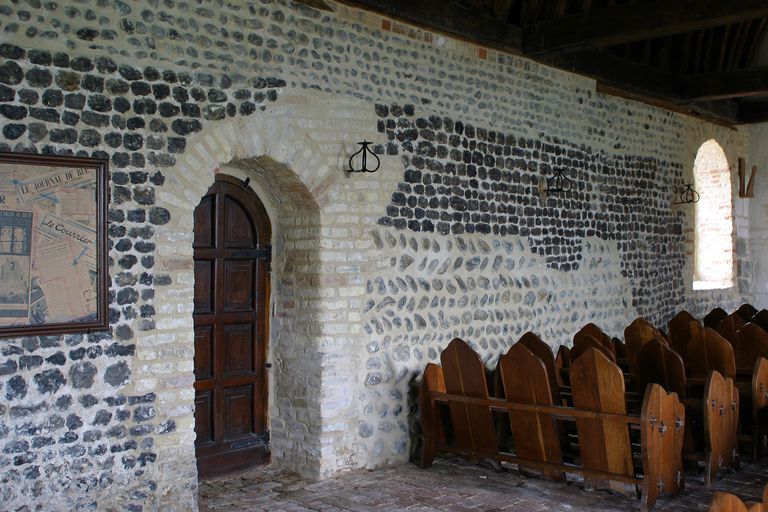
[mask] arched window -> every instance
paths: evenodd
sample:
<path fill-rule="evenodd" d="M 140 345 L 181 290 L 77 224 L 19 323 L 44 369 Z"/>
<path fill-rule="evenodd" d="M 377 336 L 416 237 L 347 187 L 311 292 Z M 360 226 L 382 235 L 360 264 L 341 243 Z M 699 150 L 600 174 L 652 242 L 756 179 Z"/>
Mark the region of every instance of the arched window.
<path fill-rule="evenodd" d="M 704 143 L 698 151 L 694 165 L 694 188 L 700 193 L 700 200 L 695 206 L 695 255 L 693 289 L 719 289 L 733 286 L 733 215 L 730 170 L 724 151 L 716 141 L 712 139 Z"/>

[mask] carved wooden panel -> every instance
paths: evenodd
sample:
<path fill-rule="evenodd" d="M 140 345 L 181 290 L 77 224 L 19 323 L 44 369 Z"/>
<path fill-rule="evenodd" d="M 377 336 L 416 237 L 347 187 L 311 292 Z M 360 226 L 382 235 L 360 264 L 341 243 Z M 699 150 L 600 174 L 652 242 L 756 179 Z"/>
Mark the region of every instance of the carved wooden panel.
<path fill-rule="evenodd" d="M 196 379 L 205 379 L 210 378 L 213 374 L 213 354 L 212 331 L 212 326 L 206 325 L 194 327 L 194 374 Z"/>

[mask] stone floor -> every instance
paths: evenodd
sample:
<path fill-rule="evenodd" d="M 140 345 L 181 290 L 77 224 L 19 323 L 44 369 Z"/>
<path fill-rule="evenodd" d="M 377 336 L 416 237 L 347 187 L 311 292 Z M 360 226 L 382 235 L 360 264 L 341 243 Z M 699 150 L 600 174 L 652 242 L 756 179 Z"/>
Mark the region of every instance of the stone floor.
<path fill-rule="evenodd" d="M 541 511 L 583 511 L 622 512 L 639 510 L 639 501 L 606 491 L 587 492 L 577 484 L 564 484 L 524 477 L 512 469 L 497 473 L 487 468 L 470 465 L 458 459 L 438 459 L 432 468 L 422 470 L 411 464 L 385 469 L 348 473 L 332 479 L 311 483 L 267 467 L 240 475 L 202 482 L 200 488 L 200 512 L 287 511 L 445 511 L 480 510 L 487 511 L 506 510 L 518 512 Z M 748 465 L 736 472 L 721 473 L 711 489 L 704 488 L 702 475 L 687 475 L 685 492 L 673 497 L 661 497 L 653 511 L 661 512 L 681 512 L 706 511 L 714 490 L 727 490 L 746 500 L 759 500 L 764 486 L 768 483 L 768 459 L 759 464 Z"/>

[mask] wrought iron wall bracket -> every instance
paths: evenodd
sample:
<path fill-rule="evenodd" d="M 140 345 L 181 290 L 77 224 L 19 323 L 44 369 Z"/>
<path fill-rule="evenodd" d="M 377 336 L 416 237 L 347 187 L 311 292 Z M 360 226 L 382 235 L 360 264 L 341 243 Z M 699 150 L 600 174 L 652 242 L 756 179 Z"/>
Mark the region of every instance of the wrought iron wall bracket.
<path fill-rule="evenodd" d="M 366 172 L 371 173 L 375 172 L 379 169 L 381 162 L 379 158 L 368 146 L 373 143 L 365 140 L 357 144 L 363 147 L 358 151 L 351 155 L 348 161 L 348 168 L 345 170 L 349 173 L 359 173 Z M 369 168 L 369 155 L 375 159 L 375 167 Z M 359 161 L 360 166 L 356 167 L 355 166 L 356 161 Z"/>

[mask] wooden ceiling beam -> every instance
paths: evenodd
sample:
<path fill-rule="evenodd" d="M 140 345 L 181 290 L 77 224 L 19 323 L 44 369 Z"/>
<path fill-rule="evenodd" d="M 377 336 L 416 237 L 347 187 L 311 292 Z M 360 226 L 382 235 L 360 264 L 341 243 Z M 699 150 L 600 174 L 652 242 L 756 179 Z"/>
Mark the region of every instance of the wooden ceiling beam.
<path fill-rule="evenodd" d="M 742 102 L 739 106 L 738 124 L 751 124 L 768 122 L 768 101 L 751 101 L 747 102 Z"/>
<path fill-rule="evenodd" d="M 768 16 L 768 2 L 764 0 L 649 0 L 593 10 L 583 14 L 567 16 L 526 26 L 523 32 L 523 49 L 525 54 L 535 56 L 611 46 L 629 42 L 649 39 L 740 22 Z"/>
<path fill-rule="evenodd" d="M 420 27 L 479 45 L 519 56 L 522 48 L 522 32 L 520 28 L 493 16 L 468 7 L 455 0 L 336 0 L 340 3 L 367 10 Z"/>
<path fill-rule="evenodd" d="M 689 101 L 707 101 L 758 96 L 768 96 L 768 66 L 763 67 L 716 72 L 681 77 L 683 92 L 682 96 Z"/>

